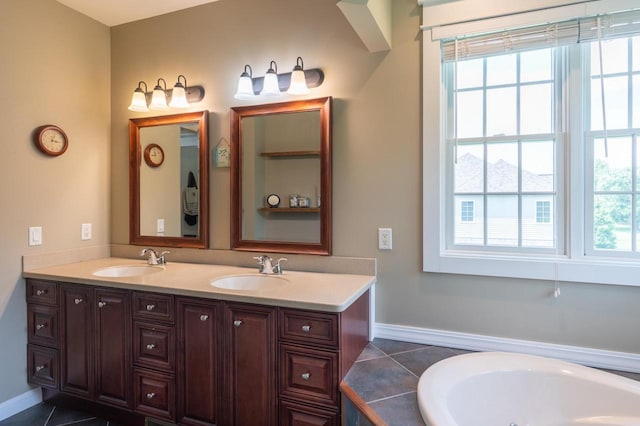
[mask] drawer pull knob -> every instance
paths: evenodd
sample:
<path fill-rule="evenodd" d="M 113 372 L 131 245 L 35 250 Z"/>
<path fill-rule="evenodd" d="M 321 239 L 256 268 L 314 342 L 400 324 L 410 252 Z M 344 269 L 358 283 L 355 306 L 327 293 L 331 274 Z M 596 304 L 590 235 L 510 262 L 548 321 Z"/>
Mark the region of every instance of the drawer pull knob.
<path fill-rule="evenodd" d="M 107 303 L 102 301 L 101 300 L 98 304 L 99 308 L 102 308 L 107 305 Z"/>
<path fill-rule="evenodd" d="M 46 365 L 38 365 L 40 366 L 36 366 L 35 369 L 36 372 L 40 372 L 42 370 L 46 368 Z"/>
<path fill-rule="evenodd" d="M 41 296 L 47 293 L 47 290 L 45 289 L 39 289 L 36 291 L 36 295 L 39 296 Z"/>
<path fill-rule="evenodd" d="M 200 316 L 200 320 L 203 321 L 207 321 L 209 317 L 208 315 L 204 314 Z"/>
<path fill-rule="evenodd" d="M 308 373 L 305 373 L 301 374 L 301 378 L 304 380 L 309 380 L 310 378 L 310 373 L 306 372 Z"/>
<path fill-rule="evenodd" d="M 146 310 L 149 311 L 153 311 L 155 309 L 155 305 L 153 304 L 150 304 L 146 305 Z"/>
<path fill-rule="evenodd" d="M 81 298 L 75 298 L 74 301 L 75 304 L 77 305 L 83 302 L 83 299 Z"/>
<path fill-rule="evenodd" d="M 304 325 L 301 327 L 303 332 L 308 333 L 310 332 L 311 328 L 311 326 L 309 325 Z"/>
<path fill-rule="evenodd" d="M 147 344 L 146 347 L 148 350 L 152 350 L 152 349 L 156 348 L 156 346 L 153 342 L 152 344 Z"/>
<path fill-rule="evenodd" d="M 240 320 L 235 320 L 233 323 L 234 326 L 236 327 L 240 327 L 242 323 L 242 321 Z"/>
<path fill-rule="evenodd" d="M 151 392 L 149 393 L 147 393 L 146 396 L 147 399 L 153 399 L 155 397 L 155 393 Z"/>
<path fill-rule="evenodd" d="M 39 330 L 46 327 L 46 324 L 37 324 L 36 326 L 36 330 Z"/>

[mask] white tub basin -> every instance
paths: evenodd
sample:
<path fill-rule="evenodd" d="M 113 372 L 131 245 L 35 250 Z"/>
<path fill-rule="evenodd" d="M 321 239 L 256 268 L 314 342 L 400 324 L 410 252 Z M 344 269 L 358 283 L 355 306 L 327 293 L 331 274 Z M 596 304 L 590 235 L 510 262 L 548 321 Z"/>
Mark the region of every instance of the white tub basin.
<path fill-rule="evenodd" d="M 120 266 L 117 266 L 102 268 L 95 271 L 92 274 L 99 277 L 129 277 L 146 275 L 156 273 L 164 270 L 163 266 L 139 265 L 124 265 Z"/>
<path fill-rule="evenodd" d="M 254 290 L 266 290 L 281 287 L 286 285 L 290 282 L 285 278 L 280 276 L 268 275 L 234 275 L 220 278 L 213 280 L 210 284 L 215 287 L 223 289 L 247 291 Z"/>

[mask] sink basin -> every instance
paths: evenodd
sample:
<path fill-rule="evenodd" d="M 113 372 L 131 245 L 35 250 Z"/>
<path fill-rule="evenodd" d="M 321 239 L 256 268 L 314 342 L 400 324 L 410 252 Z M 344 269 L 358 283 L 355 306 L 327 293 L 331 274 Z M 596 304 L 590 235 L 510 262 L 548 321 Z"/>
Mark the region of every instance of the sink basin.
<path fill-rule="evenodd" d="M 224 289 L 237 290 L 263 290 L 275 288 L 283 286 L 289 283 L 287 279 L 280 276 L 268 275 L 232 275 L 214 280 L 210 283 L 212 286 Z"/>
<path fill-rule="evenodd" d="M 129 277 L 146 275 L 162 271 L 163 267 L 159 266 L 141 265 L 124 265 L 122 266 L 117 266 L 102 268 L 95 271 L 93 273 L 94 276 L 103 277 Z"/>

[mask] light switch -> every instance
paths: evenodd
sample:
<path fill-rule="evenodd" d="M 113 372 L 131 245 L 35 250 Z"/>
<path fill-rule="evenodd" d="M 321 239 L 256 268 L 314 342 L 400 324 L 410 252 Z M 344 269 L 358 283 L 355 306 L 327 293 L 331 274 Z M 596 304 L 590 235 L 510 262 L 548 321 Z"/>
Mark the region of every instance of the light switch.
<path fill-rule="evenodd" d="M 42 229 L 41 225 L 36 227 L 29 227 L 29 238 L 28 242 L 29 246 L 41 245 L 42 243 Z"/>
<path fill-rule="evenodd" d="M 81 239 L 84 240 L 90 240 L 92 237 L 92 224 L 90 223 L 84 223 L 83 225 L 82 223 Z"/>

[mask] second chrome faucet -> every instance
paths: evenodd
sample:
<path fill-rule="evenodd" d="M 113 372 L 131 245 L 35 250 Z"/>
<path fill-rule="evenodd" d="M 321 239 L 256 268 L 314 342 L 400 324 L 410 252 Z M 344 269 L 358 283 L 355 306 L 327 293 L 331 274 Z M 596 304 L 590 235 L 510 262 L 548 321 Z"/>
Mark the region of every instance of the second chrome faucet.
<path fill-rule="evenodd" d="M 276 263 L 277 264 L 273 265 L 273 259 L 266 255 L 257 256 L 253 257 L 253 258 L 258 261 L 259 267 L 259 273 L 264 274 L 282 274 L 283 270 L 281 264 L 282 261 L 287 261 L 287 258 L 281 258 L 277 259 Z"/>

